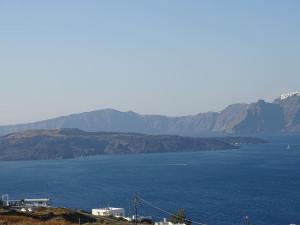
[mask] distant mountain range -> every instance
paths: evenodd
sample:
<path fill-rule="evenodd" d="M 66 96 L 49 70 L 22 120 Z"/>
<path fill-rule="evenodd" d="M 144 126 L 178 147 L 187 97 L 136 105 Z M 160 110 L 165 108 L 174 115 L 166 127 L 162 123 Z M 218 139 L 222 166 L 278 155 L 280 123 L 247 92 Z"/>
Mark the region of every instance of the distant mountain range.
<path fill-rule="evenodd" d="M 220 112 L 214 112 L 200 113 L 196 115 L 190 116 L 172 117 L 160 115 L 143 115 L 130 111 L 126 112 L 122 112 L 112 109 L 107 109 L 70 115 L 33 123 L 12 125 L 4 126 L 0 126 L 0 135 L 16 132 L 35 129 L 50 129 L 77 128 L 86 131 L 95 132 L 99 131 L 112 132 L 132 132 L 148 134 L 169 134 L 195 137 L 200 136 L 240 135 L 244 136 L 265 134 L 300 133 L 300 94 L 297 92 L 287 93 L 282 95 L 271 103 L 260 100 L 254 103 L 248 104 L 236 104 L 230 105 Z"/>
<path fill-rule="evenodd" d="M 16 160 L 59 159 L 108 154 L 132 154 L 145 153 L 178 152 L 214 150 L 236 149 L 241 144 L 248 144 L 265 143 L 265 141 L 258 138 L 237 137 L 205 138 L 185 137 L 173 135 L 150 135 L 133 133 L 87 132 L 77 129 L 72 129 L 51 130 L 34 130 L 26 131 L 10 134 L 0 137 L 0 160 Z"/>

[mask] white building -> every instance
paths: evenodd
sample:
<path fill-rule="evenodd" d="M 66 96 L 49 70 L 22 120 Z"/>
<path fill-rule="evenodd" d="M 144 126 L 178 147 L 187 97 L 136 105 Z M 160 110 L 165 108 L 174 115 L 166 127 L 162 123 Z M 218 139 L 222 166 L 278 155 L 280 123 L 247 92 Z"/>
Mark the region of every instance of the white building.
<path fill-rule="evenodd" d="M 1 203 L 2 201 L 2 205 L 5 206 L 18 208 L 21 207 L 25 208 L 28 207 L 49 207 L 51 204 L 51 199 L 29 199 L 15 200 L 11 200 L 7 198 L 9 197 L 2 197 L 2 199 L 0 202 Z"/>
<path fill-rule="evenodd" d="M 123 217 L 125 216 L 125 212 L 124 208 L 120 208 L 106 207 L 107 208 L 92 209 L 92 215 L 99 216 L 110 216 L 119 217 Z"/>
<path fill-rule="evenodd" d="M 177 224 L 167 221 L 166 217 L 165 219 L 164 217 L 163 221 L 159 222 L 155 222 L 155 225 L 187 225 L 184 223 L 179 223 Z"/>
<path fill-rule="evenodd" d="M 21 200 L 21 206 L 34 207 L 49 207 L 50 203 L 51 200 L 47 198 L 48 199 L 25 199 Z"/>

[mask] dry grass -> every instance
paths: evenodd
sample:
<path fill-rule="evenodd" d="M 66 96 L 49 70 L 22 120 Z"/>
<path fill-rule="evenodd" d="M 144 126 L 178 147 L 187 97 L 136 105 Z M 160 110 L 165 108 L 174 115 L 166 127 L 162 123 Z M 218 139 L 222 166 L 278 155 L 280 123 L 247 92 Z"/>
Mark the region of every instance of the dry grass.
<path fill-rule="evenodd" d="M 78 224 L 80 217 L 81 224 L 90 225 L 132 225 L 134 224 L 127 221 L 120 221 L 120 219 L 109 217 L 96 217 L 86 212 L 63 208 L 41 208 L 37 209 L 33 212 L 29 213 L 22 213 L 14 211 L 15 210 L 5 209 L 0 207 L 0 225 L 73 225 Z"/>
<path fill-rule="evenodd" d="M 65 221 L 54 220 L 52 221 L 43 221 L 39 220 L 24 216 L 8 216 L 0 215 L 0 225 L 73 225 L 75 224 Z"/>

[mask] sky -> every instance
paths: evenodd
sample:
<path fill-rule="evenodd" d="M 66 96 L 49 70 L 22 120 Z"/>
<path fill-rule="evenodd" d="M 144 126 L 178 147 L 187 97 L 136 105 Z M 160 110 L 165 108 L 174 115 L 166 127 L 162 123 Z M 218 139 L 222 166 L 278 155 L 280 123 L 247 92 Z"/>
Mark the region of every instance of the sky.
<path fill-rule="evenodd" d="M 300 1 L 294 0 L 248 0 L 241 1 L 181 0 L 84 0 L 35 0 L 0 0 L 0 125 L 30 122 L 70 114 L 106 108 L 112 108 L 123 111 L 131 110 L 144 114 L 161 114 L 173 116 L 188 115 L 209 111 L 219 111 L 230 104 L 240 102 L 254 102 L 260 99 L 271 101 L 283 92 L 300 90 Z"/>

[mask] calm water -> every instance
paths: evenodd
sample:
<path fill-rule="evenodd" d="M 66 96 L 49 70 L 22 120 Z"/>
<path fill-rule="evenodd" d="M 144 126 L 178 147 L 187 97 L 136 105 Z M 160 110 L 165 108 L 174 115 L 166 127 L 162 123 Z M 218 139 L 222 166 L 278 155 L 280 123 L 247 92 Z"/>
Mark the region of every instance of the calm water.
<path fill-rule="evenodd" d="M 250 216 L 253 224 L 262 225 L 286 225 L 292 223 L 300 224 L 300 137 L 286 137 L 273 139 L 271 144 L 246 146 L 239 150 L 188 153 L 110 156 L 101 156 L 69 160 L 12 162 L 0 162 L 0 193 L 7 193 L 13 198 L 38 197 L 51 197 L 54 205 L 76 208 L 83 208 L 88 210 L 94 207 L 114 206 L 126 208 L 127 213 L 132 213 L 132 197 L 136 193 L 153 204 L 171 212 L 179 208 L 184 208 L 190 218 L 211 225 L 226 225 L 241 224 L 241 218 L 246 215 Z M 151 208 L 147 205 L 141 204 L 139 208 L 142 214 L 153 215 L 155 219 L 162 218 L 164 214 Z M 291 150 L 286 149 L 288 142 L 291 146 Z"/>

